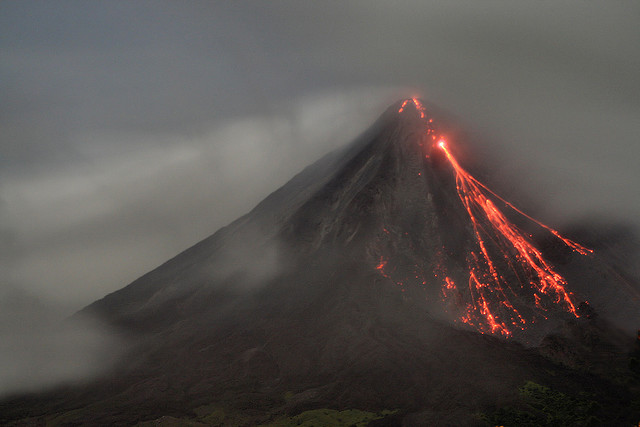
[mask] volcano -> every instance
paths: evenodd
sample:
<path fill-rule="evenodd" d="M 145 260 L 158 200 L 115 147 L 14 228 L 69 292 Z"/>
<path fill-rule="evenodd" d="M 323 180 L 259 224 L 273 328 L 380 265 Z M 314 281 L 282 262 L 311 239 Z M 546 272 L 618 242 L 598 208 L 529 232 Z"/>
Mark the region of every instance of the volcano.
<path fill-rule="evenodd" d="M 36 395 L 14 397 L 0 403 L 0 422 L 107 425 L 151 422 L 202 425 L 296 425 L 315 416 L 335 417 L 321 425 L 515 425 L 631 425 L 639 421 L 640 348 L 634 331 L 640 324 L 638 285 L 610 266 L 607 259 L 581 240 L 579 231 L 567 236 L 527 214 L 477 178 L 476 168 L 464 166 L 464 141 L 456 140 L 456 126 L 447 116 L 415 97 L 393 104 L 362 137 L 312 164 L 242 217 L 122 289 L 95 302 L 76 315 L 102 319 L 127 342 L 127 349 L 107 374 L 90 382 L 62 387 Z"/>

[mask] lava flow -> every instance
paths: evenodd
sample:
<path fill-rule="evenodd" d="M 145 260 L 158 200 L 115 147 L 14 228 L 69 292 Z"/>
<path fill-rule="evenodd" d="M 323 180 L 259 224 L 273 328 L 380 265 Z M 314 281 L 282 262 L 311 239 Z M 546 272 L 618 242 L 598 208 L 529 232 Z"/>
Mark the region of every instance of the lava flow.
<path fill-rule="evenodd" d="M 432 125 L 433 119 L 426 119 L 426 110 L 419 100 L 412 98 L 404 101 L 398 113 L 404 112 L 408 104 L 412 103 L 416 111 L 425 122 L 427 134 L 437 141 L 436 148 L 442 151 L 454 171 L 457 194 L 468 216 L 475 240 L 473 247 L 466 253 L 468 292 L 461 289 L 450 276 L 433 273 L 441 283 L 444 299 L 454 297 L 458 310 L 463 310 L 458 319 L 482 332 L 511 336 L 514 329 L 524 330 L 528 322 L 533 322 L 554 306 L 558 307 L 574 316 L 579 317 L 572 293 L 566 288 L 567 282 L 544 257 L 531 241 L 530 236 L 513 224 L 495 204 L 492 198 L 546 230 L 572 250 L 584 256 L 592 251 L 564 237 L 557 231 L 532 218 L 495 193 L 462 168 L 449 149 L 444 138 L 436 138 Z M 382 260 L 377 269 L 383 270 Z"/>

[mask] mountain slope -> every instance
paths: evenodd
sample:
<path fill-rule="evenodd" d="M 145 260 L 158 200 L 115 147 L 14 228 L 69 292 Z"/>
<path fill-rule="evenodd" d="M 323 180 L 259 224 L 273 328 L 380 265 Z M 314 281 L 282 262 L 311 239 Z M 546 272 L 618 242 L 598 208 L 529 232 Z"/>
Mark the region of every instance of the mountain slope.
<path fill-rule="evenodd" d="M 592 416 L 624 422 L 640 417 L 630 406 L 637 385 L 622 382 L 633 375 L 627 367 L 635 339 L 612 325 L 607 316 L 624 299 L 626 312 L 638 315 L 637 304 L 614 285 L 614 273 L 594 265 L 596 259 L 541 226 L 502 206 L 499 216 L 491 207 L 501 203 L 499 198 L 490 199 L 456 162 L 454 145 L 439 146 L 440 136 L 453 133 L 442 116 L 413 98 L 394 105 L 357 141 L 310 166 L 244 216 L 128 286 L 96 302 L 77 315 L 97 316 L 116 328 L 131 342 L 126 355 L 108 375 L 91 383 L 2 404 L 7 420 L 32 416 L 63 422 L 94 424 L 133 423 L 166 415 L 194 419 L 202 407 L 224 408 L 227 413 L 241 414 L 248 426 L 315 408 L 399 410 L 395 417 L 409 424 L 458 425 L 481 423 L 476 414 L 496 406 L 523 404 L 514 393 L 529 380 L 573 396 L 583 391 L 599 404 Z"/>

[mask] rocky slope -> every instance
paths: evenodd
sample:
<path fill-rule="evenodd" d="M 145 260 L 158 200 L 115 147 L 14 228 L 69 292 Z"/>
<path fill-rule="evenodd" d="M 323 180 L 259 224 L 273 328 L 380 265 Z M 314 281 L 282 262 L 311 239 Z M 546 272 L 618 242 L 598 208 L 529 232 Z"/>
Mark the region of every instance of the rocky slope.
<path fill-rule="evenodd" d="M 551 294 L 542 309 L 536 308 L 533 286 L 514 286 L 510 301 L 538 321 L 507 335 L 481 321 L 488 319 L 480 307 L 473 317 L 467 311 L 474 292 L 461 286 L 448 293 L 448 279 L 462 285 L 470 280 L 470 257 L 478 253 L 478 236 L 458 192 L 455 171 L 443 152 L 435 147 L 435 135 L 456 133 L 445 117 L 416 101 L 394 104 L 359 140 L 311 165 L 243 217 L 127 286 L 94 303 L 78 314 L 101 318 L 129 342 L 125 355 L 107 375 L 89 383 L 55 390 L 45 394 L 16 397 L 0 404 L 0 420 L 100 425 L 129 424 L 167 416 L 201 422 L 255 425 L 322 408 L 394 412 L 371 423 L 414 425 L 483 425 L 499 407 L 529 411 L 519 389 L 530 381 L 567 396 L 583 395 L 597 403 L 587 415 L 595 422 L 631 423 L 640 419 L 640 412 L 632 406 L 638 387 L 630 363 L 636 337 L 620 327 L 640 323 L 634 288 L 626 291 L 604 260 L 575 253 L 523 219 L 513 219 L 566 282 L 576 306 L 589 299 L 579 313 L 571 313 Z M 511 284 L 522 270 L 510 268 L 510 259 L 495 262 L 500 277 Z M 504 254 L 499 243 L 487 243 L 487 254 L 498 257 Z M 539 407 L 529 410 L 534 422 L 546 417 Z M 224 410 L 228 417 L 213 417 L 207 412 Z M 488 220 L 479 220 L 483 229 L 493 226 Z"/>

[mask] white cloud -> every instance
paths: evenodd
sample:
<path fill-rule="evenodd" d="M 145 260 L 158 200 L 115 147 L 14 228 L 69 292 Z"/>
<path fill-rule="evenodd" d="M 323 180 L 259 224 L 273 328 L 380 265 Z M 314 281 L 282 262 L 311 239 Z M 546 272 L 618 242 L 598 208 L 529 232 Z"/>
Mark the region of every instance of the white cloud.
<path fill-rule="evenodd" d="M 198 136 L 159 135 L 162 144 L 149 143 L 154 136 L 122 133 L 112 134 L 82 134 L 84 163 L 66 169 L 26 176 L 15 176 L 3 182 L 5 225 L 11 229 L 20 255 L 11 259 L 10 275 L 30 291 L 59 302 L 83 305 L 121 287 L 244 213 L 310 163 L 332 149 L 347 143 L 370 125 L 390 101 L 393 90 L 367 88 L 300 99 L 291 107 L 266 116 L 246 116 L 220 123 Z M 103 148 L 115 145 L 104 139 L 123 141 L 133 149 L 107 151 Z"/>

